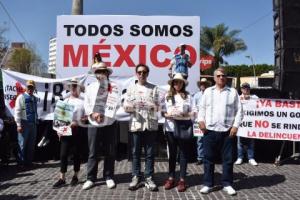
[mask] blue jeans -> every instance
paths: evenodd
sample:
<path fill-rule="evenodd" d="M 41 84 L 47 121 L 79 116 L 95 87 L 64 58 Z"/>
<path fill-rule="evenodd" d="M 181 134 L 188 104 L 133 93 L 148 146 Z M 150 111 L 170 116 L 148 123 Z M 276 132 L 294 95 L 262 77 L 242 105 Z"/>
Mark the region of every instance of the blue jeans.
<path fill-rule="evenodd" d="M 198 137 L 197 140 L 197 159 L 198 161 L 202 161 L 204 156 L 203 149 L 203 135 L 202 137 Z"/>
<path fill-rule="evenodd" d="M 243 159 L 244 157 L 244 149 L 245 151 L 244 147 L 246 148 L 247 152 L 248 159 L 254 159 L 254 139 L 250 138 L 248 138 L 238 137 L 237 150 L 238 148 L 238 158 L 239 158 Z"/>
<path fill-rule="evenodd" d="M 177 149 L 179 146 L 179 150 L 180 154 L 179 156 L 180 170 L 180 178 L 185 179 L 186 175 L 187 167 L 187 161 L 188 153 L 190 142 L 188 141 L 178 139 L 174 138 L 174 133 L 172 132 L 166 132 L 166 134 L 169 150 L 169 177 L 175 178 L 175 174 L 177 155 Z"/>
<path fill-rule="evenodd" d="M 233 157 L 234 137 L 229 137 L 229 131 L 225 132 L 218 132 L 209 130 L 203 135 L 204 158 L 204 178 L 203 183 L 205 186 L 212 187 L 214 186 L 214 173 L 215 161 L 217 156 L 221 151 L 222 163 L 223 172 L 222 175 L 222 183 L 223 187 L 232 185 L 233 181 Z"/>
<path fill-rule="evenodd" d="M 19 144 L 18 152 L 18 162 L 22 164 L 31 164 L 33 159 L 35 146 L 36 138 L 36 125 L 37 124 L 24 121 L 21 122 L 21 123 L 23 131 L 22 133 L 18 133 L 18 146 Z"/>
<path fill-rule="evenodd" d="M 142 146 L 144 146 L 145 158 L 145 178 L 152 177 L 152 176 L 154 172 L 154 147 L 157 134 L 156 131 L 149 131 L 145 130 L 147 131 L 136 132 L 132 132 L 132 176 L 136 176 L 140 177 L 141 175 L 141 154 Z"/>

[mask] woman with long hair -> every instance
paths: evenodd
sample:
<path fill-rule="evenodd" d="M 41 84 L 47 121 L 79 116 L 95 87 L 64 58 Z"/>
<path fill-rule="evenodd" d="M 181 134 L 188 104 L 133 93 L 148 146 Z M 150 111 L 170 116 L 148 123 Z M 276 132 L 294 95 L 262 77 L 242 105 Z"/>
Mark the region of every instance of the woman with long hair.
<path fill-rule="evenodd" d="M 191 120 L 191 114 L 192 98 L 186 90 L 186 88 L 188 81 L 184 79 L 182 75 L 178 73 L 169 81 L 170 89 L 166 95 L 162 114 L 166 119 L 164 127 L 165 132 L 167 140 L 169 152 L 169 176 L 164 185 L 164 188 L 167 190 L 171 189 L 177 185 L 178 192 L 184 192 L 187 187 L 185 181 L 187 166 L 187 161 L 188 151 L 190 143 L 189 140 L 179 138 L 174 135 L 175 128 L 174 124 L 178 120 Z M 177 153 L 177 149 L 179 149 L 180 165 L 180 175 L 179 180 L 177 184 L 175 182 L 175 173 Z"/>

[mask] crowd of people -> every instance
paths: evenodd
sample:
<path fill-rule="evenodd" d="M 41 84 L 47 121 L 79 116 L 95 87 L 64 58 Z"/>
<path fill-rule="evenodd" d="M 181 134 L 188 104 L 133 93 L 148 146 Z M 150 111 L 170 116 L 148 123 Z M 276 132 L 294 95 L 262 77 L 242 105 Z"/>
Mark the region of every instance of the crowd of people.
<path fill-rule="evenodd" d="M 193 136 L 193 124 L 198 124 L 203 135 L 197 138 L 197 165 L 203 164 L 204 171 L 203 186 L 200 191 L 204 195 L 214 190 L 214 167 L 217 156 L 221 155 L 223 168 L 222 181 L 223 190 L 230 195 L 235 195 L 236 191 L 233 187 L 233 164 L 242 164 L 244 157 L 244 151 L 246 147 L 249 163 L 256 166 L 257 164 L 254 158 L 254 139 L 238 138 L 238 159 L 234 162 L 235 140 L 238 129 L 243 117 L 243 103 L 248 100 L 257 97 L 250 95 L 250 86 L 247 82 L 242 84 L 242 93 L 240 97 L 236 89 L 227 86 L 227 78 L 225 69 L 221 67 L 214 71 L 214 85 L 205 78 L 201 78 L 197 83 L 199 91 L 192 95 L 186 90 L 187 84 L 197 84 L 188 82 L 188 69 L 191 65 L 189 57 L 185 52 L 185 44 L 180 44 L 181 52 L 175 56 L 170 66 L 170 73 L 169 88 L 161 102 L 158 87 L 147 80 L 151 69 L 146 64 L 140 64 L 135 67 L 136 81 L 127 88 L 127 94 L 124 102 L 119 104 L 130 116 L 128 133 L 132 135 L 131 153 L 132 157 L 132 178 L 128 186 L 128 190 L 136 190 L 144 185 L 151 191 L 158 191 L 154 176 L 155 154 L 154 156 L 155 141 L 157 137 L 159 114 L 165 118 L 163 129 L 167 143 L 169 168 L 168 177 L 164 184 L 164 189 L 169 190 L 176 187 L 179 192 L 184 192 L 188 186 L 186 181 L 190 140 Z M 116 119 L 105 115 L 106 102 L 113 88 L 119 86 L 108 78 L 114 72 L 102 61 L 100 56 L 96 53 L 92 70 L 97 80 L 85 88 L 84 99 L 80 98 L 80 93 L 84 87 L 77 79 L 72 79 L 67 86 L 71 96 L 64 99 L 64 103 L 74 106 L 73 117 L 71 124 L 71 135 L 65 135 L 58 131 L 56 132 L 60 142 L 60 172 L 58 178 L 53 184 L 53 188 L 58 188 L 66 184 L 66 176 L 69 154 L 73 149 L 73 156 L 74 174 L 70 183 L 74 185 L 78 184 L 78 174 L 81 162 L 79 154 L 82 143 L 80 135 L 83 133 L 80 124 L 89 123 L 87 132 L 89 149 L 86 174 L 86 179 L 82 187 L 83 190 L 87 190 L 94 186 L 97 178 L 98 166 L 98 153 L 101 145 L 104 156 L 103 176 L 106 182 L 107 187 L 111 189 L 116 187 L 117 181 L 114 177 L 114 172 L 116 156 Z M 26 82 L 26 92 L 17 97 L 16 102 L 14 119 L 17 125 L 18 139 L 18 149 L 17 162 L 21 165 L 28 165 L 32 163 L 37 132 L 37 99 L 34 95 L 35 83 L 32 79 Z M 145 172 L 141 173 L 141 162 L 142 148 L 144 148 L 145 156 Z M 177 161 L 180 167 L 178 179 L 175 172 Z M 3 121 L 0 119 L 0 133 L 3 128 Z"/>

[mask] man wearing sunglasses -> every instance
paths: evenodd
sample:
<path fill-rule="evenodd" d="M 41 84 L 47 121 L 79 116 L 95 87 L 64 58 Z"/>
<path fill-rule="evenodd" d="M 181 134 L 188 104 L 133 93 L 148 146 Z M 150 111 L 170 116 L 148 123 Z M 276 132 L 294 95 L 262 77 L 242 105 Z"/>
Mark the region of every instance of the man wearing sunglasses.
<path fill-rule="evenodd" d="M 129 190 L 134 190 L 138 189 L 141 185 L 141 149 L 144 145 L 145 153 L 145 186 L 151 191 L 156 191 L 158 190 L 157 186 L 153 180 L 154 166 L 154 146 L 158 128 L 158 119 L 157 114 L 159 103 L 159 97 L 156 85 L 147 82 L 147 78 L 149 73 L 149 66 L 142 64 L 138 64 L 135 69 L 137 80 L 134 84 L 130 85 L 127 91 L 127 96 L 124 103 L 124 110 L 131 114 L 129 125 L 129 130 L 132 135 L 132 180 L 129 186 Z"/>
<path fill-rule="evenodd" d="M 114 170 L 116 151 L 116 125 L 115 118 L 105 116 L 107 100 L 112 93 L 116 90 L 118 90 L 118 85 L 114 82 L 109 80 L 109 77 L 112 73 L 112 69 L 106 66 L 105 62 L 95 62 L 92 66 L 92 70 L 97 80 L 88 86 L 85 93 L 84 104 L 85 113 L 88 117 L 89 124 L 88 133 L 88 138 L 89 154 L 87 166 L 87 180 L 81 189 L 85 190 L 89 189 L 94 186 L 94 184 L 97 179 L 98 165 L 98 155 L 100 144 L 102 144 L 104 157 L 103 177 L 106 181 L 106 184 L 109 189 L 115 188 L 116 186 L 114 179 Z"/>
<path fill-rule="evenodd" d="M 214 167 L 216 158 L 219 153 L 221 153 L 223 171 L 221 181 L 222 179 L 223 190 L 230 195 L 236 195 L 236 191 L 232 188 L 233 180 L 233 157 L 235 137 L 239 126 L 242 120 L 242 107 L 238 93 L 234 88 L 231 88 L 226 85 L 227 81 L 225 69 L 221 67 L 214 71 L 215 86 L 208 88 L 205 90 L 200 102 L 198 118 L 200 128 L 204 134 L 203 138 L 204 160 L 204 178 L 203 183 L 204 187 L 199 192 L 205 195 L 213 190 L 214 182 Z"/>
<path fill-rule="evenodd" d="M 14 117 L 17 125 L 18 139 L 19 148 L 18 149 L 18 163 L 21 165 L 31 165 L 33 160 L 34 152 L 35 140 L 36 142 L 37 122 L 38 118 L 37 111 L 37 99 L 34 95 L 35 86 L 35 82 L 32 80 L 28 80 L 26 83 L 26 91 L 22 94 L 17 97 L 15 104 L 15 108 Z"/>

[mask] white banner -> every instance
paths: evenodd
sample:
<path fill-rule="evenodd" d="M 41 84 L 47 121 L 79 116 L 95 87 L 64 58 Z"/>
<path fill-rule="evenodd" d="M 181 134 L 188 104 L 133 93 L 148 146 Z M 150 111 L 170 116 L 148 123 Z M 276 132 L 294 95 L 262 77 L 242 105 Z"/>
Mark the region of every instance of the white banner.
<path fill-rule="evenodd" d="M 60 99 L 63 99 L 69 96 L 69 93 L 66 86 L 68 81 L 73 78 L 77 78 L 82 84 L 86 86 L 90 83 L 96 81 L 95 75 L 89 75 L 85 74 L 80 76 L 72 77 L 61 79 L 52 79 L 39 77 L 16 72 L 7 70 L 2 70 L 3 83 L 4 99 L 5 104 L 6 108 L 6 113 L 11 116 L 14 114 L 15 100 L 17 96 L 25 91 L 26 85 L 26 80 L 34 80 L 36 83 L 36 90 L 34 94 L 38 99 L 38 115 L 39 119 L 48 120 L 53 120 L 53 115 L 56 102 Z M 135 81 L 135 77 L 114 77 L 110 79 L 115 82 L 120 87 L 121 91 L 121 102 L 123 102 L 126 95 L 126 89 L 129 85 Z M 116 112 L 116 119 L 120 121 L 129 121 L 129 114 L 125 112 L 121 105 Z M 164 98 L 167 87 L 160 87 L 158 91 L 160 95 L 160 100 L 162 103 Z M 113 114 L 116 106 L 113 100 L 109 98 L 110 102 L 108 105 L 113 108 Z M 160 119 L 160 123 L 164 123 L 164 119 Z M 84 93 L 81 93 L 81 97 L 84 98 Z"/>
<path fill-rule="evenodd" d="M 89 71 L 93 61 L 93 56 L 96 52 L 100 52 L 105 63 L 113 69 L 112 77 L 132 77 L 135 73 L 135 66 L 140 63 L 146 63 L 150 68 L 149 81 L 157 85 L 166 85 L 169 79 L 168 74 L 168 67 L 172 58 L 179 50 L 178 45 L 184 42 L 187 46 L 186 52 L 190 55 L 193 66 L 189 70 L 189 82 L 188 90 L 192 93 L 198 91 L 196 83 L 199 79 L 200 73 L 200 17 L 194 16 L 119 16 L 115 15 L 111 16 L 101 15 L 69 15 L 57 17 L 57 36 L 56 73 L 58 78 L 64 78 L 77 75 L 85 74 Z"/>
<path fill-rule="evenodd" d="M 243 104 L 244 116 L 243 122 L 238 130 L 238 136 L 252 138 L 260 139 L 277 140 L 283 140 L 300 141 L 300 100 L 292 100 L 256 99 L 254 100 L 250 100 L 246 103 Z"/>
<path fill-rule="evenodd" d="M 66 85 L 68 80 L 72 79 L 72 77 L 65 79 L 56 79 L 44 78 L 25 74 L 7 70 L 2 70 L 3 84 L 4 97 L 4 101 L 6 106 L 6 113 L 9 115 L 13 115 L 14 113 L 15 102 L 17 95 L 21 94 L 25 92 L 26 86 L 26 80 L 34 80 L 36 83 L 36 90 L 34 94 L 38 99 L 38 115 L 39 119 L 49 120 L 53 120 L 53 115 L 55 104 L 57 100 L 62 99 L 68 96 Z M 76 76 L 81 82 L 84 82 L 86 75 Z"/>

